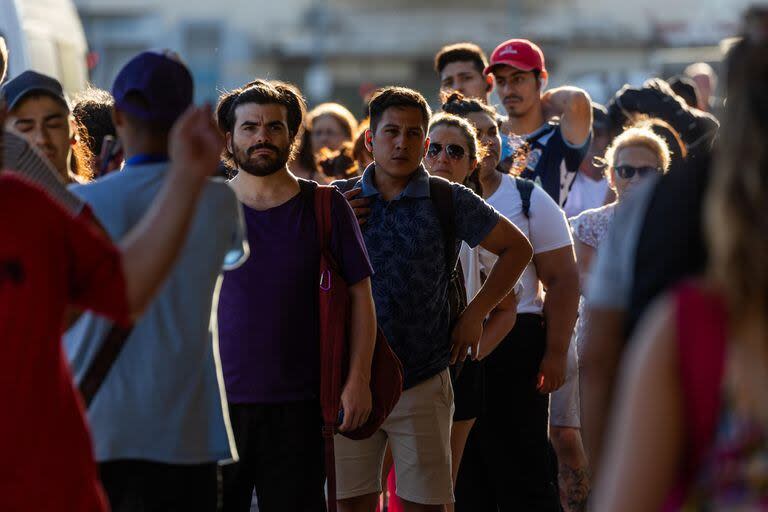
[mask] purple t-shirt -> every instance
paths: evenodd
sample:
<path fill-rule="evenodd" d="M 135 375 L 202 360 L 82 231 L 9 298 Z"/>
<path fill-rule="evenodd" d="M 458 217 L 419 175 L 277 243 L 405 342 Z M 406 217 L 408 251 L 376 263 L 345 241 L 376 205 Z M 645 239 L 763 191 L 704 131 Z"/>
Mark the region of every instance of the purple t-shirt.
<path fill-rule="evenodd" d="M 319 248 L 313 203 L 300 193 L 283 204 L 265 211 L 258 211 L 243 205 L 248 240 L 251 252 L 248 260 L 236 269 L 225 272 L 218 303 L 218 329 L 221 358 L 228 399 L 230 403 L 279 403 L 310 399 L 318 396 L 319 368 L 318 312 Z M 332 232 L 330 250 L 350 286 L 370 276 L 372 270 L 358 224 L 350 207 L 342 195 L 335 191 L 332 197 Z"/>

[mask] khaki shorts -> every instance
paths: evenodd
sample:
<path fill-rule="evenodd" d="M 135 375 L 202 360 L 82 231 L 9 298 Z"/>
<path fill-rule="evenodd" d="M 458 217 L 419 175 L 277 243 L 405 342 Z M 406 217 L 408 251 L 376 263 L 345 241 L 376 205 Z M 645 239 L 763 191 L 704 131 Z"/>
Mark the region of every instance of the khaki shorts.
<path fill-rule="evenodd" d="M 388 439 L 391 447 L 397 479 L 397 495 L 401 498 L 417 504 L 439 505 L 453 502 L 450 438 L 454 406 L 452 388 L 448 369 L 437 375 L 403 392 L 395 407 L 380 429 L 370 438 L 356 442 L 337 434 L 335 438 L 336 472 L 337 480 L 337 499 L 343 499 L 381 492 L 381 478 L 383 460 Z"/>

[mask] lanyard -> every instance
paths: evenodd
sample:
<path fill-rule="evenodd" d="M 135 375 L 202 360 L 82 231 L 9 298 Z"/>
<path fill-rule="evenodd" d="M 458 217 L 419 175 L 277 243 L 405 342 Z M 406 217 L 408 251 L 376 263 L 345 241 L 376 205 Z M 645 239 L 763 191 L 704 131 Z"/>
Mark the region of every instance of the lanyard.
<path fill-rule="evenodd" d="M 154 163 L 160 163 L 167 162 L 169 159 L 167 154 L 137 154 L 125 160 L 125 165 L 140 165 Z"/>

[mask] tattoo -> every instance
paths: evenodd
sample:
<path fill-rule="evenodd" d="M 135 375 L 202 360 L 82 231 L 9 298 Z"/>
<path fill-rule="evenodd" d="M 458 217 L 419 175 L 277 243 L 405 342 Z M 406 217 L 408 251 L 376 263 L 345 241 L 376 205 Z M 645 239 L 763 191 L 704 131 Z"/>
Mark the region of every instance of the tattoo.
<path fill-rule="evenodd" d="M 585 512 L 590 490 L 590 476 L 587 468 L 582 467 L 576 468 L 571 467 L 565 464 L 560 464 L 559 469 L 559 475 L 561 494 L 561 500 L 566 512 Z"/>

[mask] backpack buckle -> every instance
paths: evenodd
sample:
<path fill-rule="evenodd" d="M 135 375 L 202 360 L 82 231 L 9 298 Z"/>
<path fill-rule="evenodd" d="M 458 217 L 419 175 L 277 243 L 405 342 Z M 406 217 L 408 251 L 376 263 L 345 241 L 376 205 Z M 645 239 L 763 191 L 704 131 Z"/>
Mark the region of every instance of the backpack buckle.
<path fill-rule="evenodd" d="M 320 280 L 320 289 L 325 292 L 329 291 L 331 288 L 331 274 L 330 270 L 326 270 L 321 273 Z"/>

